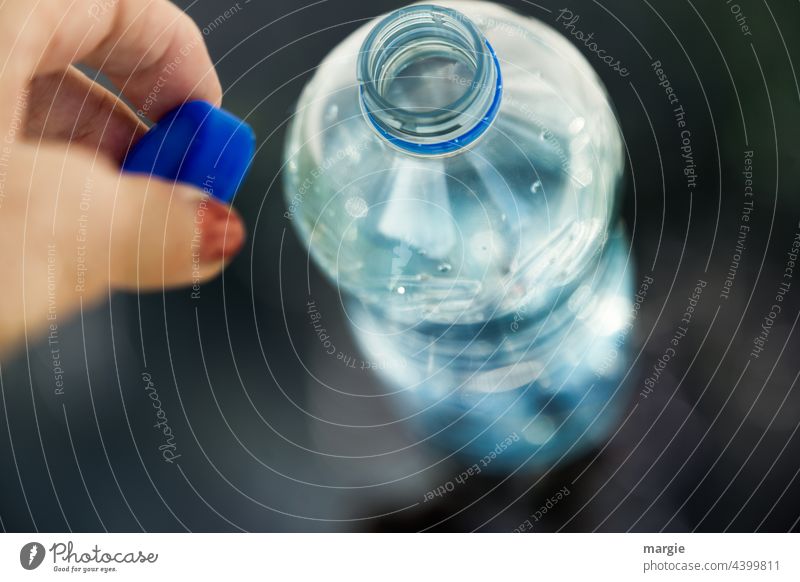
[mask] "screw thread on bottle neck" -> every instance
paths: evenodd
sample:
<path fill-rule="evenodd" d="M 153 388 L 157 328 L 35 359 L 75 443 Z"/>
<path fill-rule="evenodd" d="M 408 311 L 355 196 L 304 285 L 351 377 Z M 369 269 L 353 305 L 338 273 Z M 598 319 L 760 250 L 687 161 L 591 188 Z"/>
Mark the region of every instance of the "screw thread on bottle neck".
<path fill-rule="evenodd" d="M 379 134 L 396 147 L 420 155 L 436 155 L 454 152 L 474 142 L 491 124 L 498 110 L 502 93 L 502 79 L 498 60 L 492 48 L 474 24 L 462 14 L 454 10 L 432 5 L 417 5 L 391 13 L 374 28 L 362 46 L 358 66 L 362 107 L 368 120 Z"/>

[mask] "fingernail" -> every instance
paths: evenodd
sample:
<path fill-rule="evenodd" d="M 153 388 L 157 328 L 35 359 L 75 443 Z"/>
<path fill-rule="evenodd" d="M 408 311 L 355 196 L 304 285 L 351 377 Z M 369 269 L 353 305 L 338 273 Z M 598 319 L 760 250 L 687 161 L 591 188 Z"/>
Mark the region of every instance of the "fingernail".
<path fill-rule="evenodd" d="M 228 259 L 239 253 L 243 246 L 246 236 L 245 226 L 239 214 L 235 209 L 209 197 L 201 201 L 198 206 L 195 224 L 201 230 L 200 261 L 206 263 L 213 263 Z"/>

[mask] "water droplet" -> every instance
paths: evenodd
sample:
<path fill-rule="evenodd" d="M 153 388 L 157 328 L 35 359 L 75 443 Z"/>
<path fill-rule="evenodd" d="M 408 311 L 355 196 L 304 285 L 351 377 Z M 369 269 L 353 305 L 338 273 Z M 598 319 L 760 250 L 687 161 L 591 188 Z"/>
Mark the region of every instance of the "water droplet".
<path fill-rule="evenodd" d="M 530 191 L 534 194 L 538 193 L 542 186 L 541 180 L 536 180 L 532 185 Z"/>
<path fill-rule="evenodd" d="M 507 217 L 506 214 L 501 214 L 500 218 L 501 222 L 505 222 L 507 221 Z"/>
<path fill-rule="evenodd" d="M 545 141 L 546 139 L 546 130 L 542 130 L 539 135 L 539 139 L 542 141 Z"/>
<path fill-rule="evenodd" d="M 568 127 L 569 132 L 574 135 L 578 134 L 585 126 L 585 119 L 582 117 L 575 117 L 571 122 Z"/>
<path fill-rule="evenodd" d="M 348 199 L 345 204 L 345 208 L 348 214 L 354 218 L 362 218 L 366 216 L 368 212 L 368 206 L 362 197 L 354 196 Z"/>
<path fill-rule="evenodd" d="M 445 263 L 441 263 L 438 267 L 438 271 L 444 273 L 449 272 L 452 268 L 452 267 L 449 263 L 443 262 Z"/>
<path fill-rule="evenodd" d="M 334 104 L 329 107 L 330 108 L 326 111 L 325 118 L 325 122 L 331 123 L 337 120 L 339 111 L 338 105 Z"/>
<path fill-rule="evenodd" d="M 398 288 L 397 286 L 396 292 L 401 295 L 405 294 L 405 287 L 401 286 L 399 286 Z"/>

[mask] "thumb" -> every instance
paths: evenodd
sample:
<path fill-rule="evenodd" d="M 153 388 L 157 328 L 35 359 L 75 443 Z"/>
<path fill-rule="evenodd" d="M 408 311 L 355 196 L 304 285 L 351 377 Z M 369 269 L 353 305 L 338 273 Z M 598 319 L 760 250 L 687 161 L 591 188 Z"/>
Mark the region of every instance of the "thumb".
<path fill-rule="evenodd" d="M 234 209 L 192 187 L 162 180 L 151 176 L 130 175 L 122 174 L 119 179 L 117 202 L 113 211 L 109 265 L 110 283 L 116 288 L 144 290 L 169 288 L 202 283 L 218 275 L 227 261 L 241 250 L 246 236 L 243 221 Z"/>

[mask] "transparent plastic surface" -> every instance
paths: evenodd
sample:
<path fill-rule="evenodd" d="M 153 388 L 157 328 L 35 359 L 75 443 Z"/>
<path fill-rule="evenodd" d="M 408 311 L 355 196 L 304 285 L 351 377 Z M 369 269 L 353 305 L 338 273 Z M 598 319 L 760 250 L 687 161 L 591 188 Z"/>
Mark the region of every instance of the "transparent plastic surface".
<path fill-rule="evenodd" d="M 504 457 L 514 463 L 534 455 L 536 464 L 546 464 L 601 438 L 621 408 L 615 381 L 625 362 L 616 340 L 628 324 L 631 294 L 627 245 L 615 217 L 617 190 L 624 164 L 621 137 L 603 86 L 587 62 L 567 40 L 547 26 L 494 3 L 448 2 L 430 6 L 413 6 L 363 26 L 332 51 L 303 91 L 286 143 L 285 192 L 292 222 L 320 268 L 352 299 L 349 314 L 364 351 L 375 361 L 404 361 L 404 366 L 384 366 L 386 379 L 402 389 L 410 414 L 451 450 L 480 453 L 514 432 L 517 454 Z"/>

